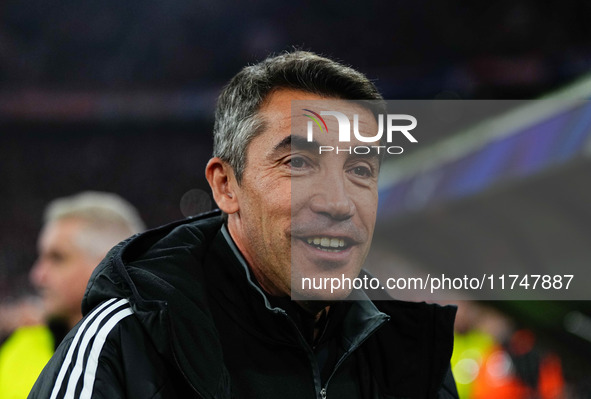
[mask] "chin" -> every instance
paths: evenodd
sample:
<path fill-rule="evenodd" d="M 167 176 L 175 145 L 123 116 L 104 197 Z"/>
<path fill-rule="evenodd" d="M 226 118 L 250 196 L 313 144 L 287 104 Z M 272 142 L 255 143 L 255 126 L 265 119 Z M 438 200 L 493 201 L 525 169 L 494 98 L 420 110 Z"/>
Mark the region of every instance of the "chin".
<path fill-rule="evenodd" d="M 296 290 L 292 289 L 291 294 L 291 298 L 296 301 L 313 302 L 326 303 L 343 300 L 347 299 L 351 292 L 351 290 L 345 289 L 337 289 L 331 290 L 330 286 L 326 289 L 314 289 L 310 290 L 306 289 L 298 289 Z"/>
<path fill-rule="evenodd" d="M 325 265 L 313 265 L 307 264 L 299 270 L 292 269 L 292 278 L 291 282 L 292 298 L 300 298 L 312 300 L 329 300 L 329 301 L 346 299 L 352 291 L 356 287 L 355 280 L 359 276 L 360 268 L 354 261 L 347 264 L 342 264 L 335 268 L 325 267 Z"/>

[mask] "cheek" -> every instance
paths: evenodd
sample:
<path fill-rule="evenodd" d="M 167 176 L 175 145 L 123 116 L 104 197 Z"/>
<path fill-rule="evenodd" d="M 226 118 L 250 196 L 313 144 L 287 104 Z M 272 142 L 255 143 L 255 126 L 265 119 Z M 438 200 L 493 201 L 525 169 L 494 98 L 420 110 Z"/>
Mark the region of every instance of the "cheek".
<path fill-rule="evenodd" d="M 355 201 L 357 210 L 361 216 L 365 224 L 371 223 L 372 227 L 375 221 L 377 214 L 378 196 L 376 190 L 370 190 L 362 193 L 360 192 Z"/>
<path fill-rule="evenodd" d="M 72 303 L 76 303 L 80 301 L 83 295 L 89 279 L 90 275 L 87 271 L 86 268 L 80 265 L 76 265 L 77 267 L 69 274 L 68 278 L 64 280 L 61 286 L 63 295 L 68 298 L 68 302 Z M 65 281 L 68 280 L 69 284 Z"/>
<path fill-rule="evenodd" d="M 72 264 L 64 265 L 61 272 L 59 276 L 60 284 L 65 290 L 72 291 L 79 290 L 79 287 L 83 286 L 85 287 L 92 272 L 92 268 L 88 264 L 81 262 L 73 262 Z"/>
<path fill-rule="evenodd" d="M 313 188 L 317 186 L 320 183 L 314 182 L 306 183 L 299 181 L 295 183 L 290 185 L 290 199 L 289 203 L 291 211 L 294 215 L 303 208 L 308 207 L 314 195 Z"/>
<path fill-rule="evenodd" d="M 76 265 L 72 265 L 61 265 L 58 271 L 54 273 L 52 278 L 54 290 L 55 288 L 62 297 L 64 296 L 68 297 L 72 295 L 71 293 L 77 290 L 79 286 L 80 274 L 79 270 L 76 269 Z"/>
<path fill-rule="evenodd" d="M 288 183 L 274 181 L 266 184 L 262 183 L 254 187 L 254 189 L 249 191 L 246 211 L 253 215 L 257 215 L 261 222 L 265 224 L 262 228 L 269 229 L 273 229 L 278 226 L 272 225 L 273 221 L 277 221 L 281 219 L 289 219 L 291 215 L 291 185 Z M 247 213 L 245 216 L 248 217 Z"/>

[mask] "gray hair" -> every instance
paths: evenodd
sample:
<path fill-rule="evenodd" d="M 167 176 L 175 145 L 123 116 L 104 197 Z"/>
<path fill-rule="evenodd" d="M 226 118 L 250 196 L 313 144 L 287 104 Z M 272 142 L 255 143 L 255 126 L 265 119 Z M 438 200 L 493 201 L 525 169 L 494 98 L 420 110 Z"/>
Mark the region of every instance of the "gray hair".
<path fill-rule="evenodd" d="M 269 94 L 278 89 L 295 89 L 323 96 L 348 100 L 379 100 L 383 99 L 376 87 L 365 75 L 349 67 L 307 51 L 295 51 L 276 56 L 272 56 L 257 64 L 243 68 L 225 87 L 219 97 L 215 114 L 213 155 L 228 163 L 232 168 L 238 182 L 240 184 L 246 162 L 246 150 L 251 140 L 264 129 L 264 121 L 258 117 L 258 111 Z"/>
<path fill-rule="evenodd" d="M 102 257 L 107 253 L 109 249 L 124 239 L 145 229 L 144 224 L 135 208 L 128 202 L 116 194 L 102 192 L 88 191 L 71 196 L 56 199 L 49 203 L 45 210 L 44 217 L 45 224 L 64 219 L 76 219 L 85 222 L 84 232 L 77 237 L 77 245 L 91 256 Z"/>

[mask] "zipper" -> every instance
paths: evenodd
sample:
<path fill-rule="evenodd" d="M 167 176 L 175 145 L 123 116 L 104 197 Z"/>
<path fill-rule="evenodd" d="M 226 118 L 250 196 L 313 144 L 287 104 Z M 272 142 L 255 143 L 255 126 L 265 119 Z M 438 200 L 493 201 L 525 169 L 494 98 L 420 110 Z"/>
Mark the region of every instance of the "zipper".
<path fill-rule="evenodd" d="M 179 363 L 179 362 L 173 348 L 172 352 L 177 368 L 180 372 L 183 377 L 188 384 L 191 389 L 196 393 L 199 398 L 204 398 L 197 389 L 198 388 L 194 387 L 192 383 L 187 376 Z"/>
<path fill-rule="evenodd" d="M 283 310 L 279 308 L 273 308 L 273 311 L 282 315 L 287 319 L 295 330 L 297 334 L 299 340 L 302 347 L 306 353 L 309 361 L 312 366 L 313 370 L 313 374 L 314 380 L 315 390 L 321 399 L 326 399 L 326 389 L 321 387 L 322 382 L 318 365 L 316 361 L 315 356 L 309 345 L 298 328 L 294 320 Z M 319 391 L 318 388 L 322 388 Z"/>
<path fill-rule="evenodd" d="M 379 324 L 369 333 L 353 347 L 350 348 L 339 360 L 335 366 L 332 372 L 320 392 L 321 396 L 321 399 L 327 399 L 327 388 L 330 381 L 335 374 L 341 364 L 348 358 L 350 354 L 358 348 L 371 336 L 381 327 L 385 324 L 386 320 L 381 320 Z"/>
<path fill-rule="evenodd" d="M 176 337 L 172 323 L 169 316 L 167 311 L 168 326 L 171 336 L 172 336 L 170 342 L 169 346 L 174 360 L 177 368 L 181 374 L 192 390 L 196 393 L 199 398 L 203 399 L 204 397 L 197 389 L 192 383 L 181 366 L 178 359 L 173 346 L 173 343 L 176 339 Z"/>
<path fill-rule="evenodd" d="M 321 385 L 320 371 L 316 362 L 314 353 L 311 351 L 310 347 L 292 319 L 286 312 L 279 308 L 274 308 L 273 311 L 283 315 L 288 320 L 295 329 L 298 337 L 304 348 L 313 367 L 314 378 L 315 382 L 315 388 Z M 335 374 L 341 364 L 348 358 L 350 354 L 358 348 L 381 327 L 385 324 L 386 320 L 382 319 L 377 326 L 353 347 L 350 348 L 339 360 L 335 366 L 331 374 L 324 385 L 318 392 L 320 396 L 320 399 L 327 399 L 327 388 L 330 381 Z M 320 382 L 317 386 L 316 381 Z"/>

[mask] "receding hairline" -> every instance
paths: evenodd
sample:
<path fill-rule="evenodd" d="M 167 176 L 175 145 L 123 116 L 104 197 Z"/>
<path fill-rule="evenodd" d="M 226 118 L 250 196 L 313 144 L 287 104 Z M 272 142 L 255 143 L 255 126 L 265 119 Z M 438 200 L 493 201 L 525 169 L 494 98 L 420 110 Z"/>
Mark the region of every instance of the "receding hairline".
<path fill-rule="evenodd" d="M 88 256 L 100 258 L 104 257 L 110 248 L 126 238 L 144 230 L 144 225 L 135 207 L 118 195 L 110 193 L 88 191 L 66 197 L 58 198 L 50 202 L 45 209 L 43 230 L 57 226 L 61 223 L 75 223 L 77 229 L 72 238 L 74 244 Z"/>
<path fill-rule="evenodd" d="M 86 221 L 91 226 L 110 226 L 128 230 L 130 235 L 142 231 L 145 227 L 136 209 L 128 202 L 116 194 L 101 192 L 87 191 L 70 196 L 58 198 L 50 202 L 47 206 L 44 213 L 44 222 L 47 224 L 53 221 L 69 218 L 73 218 Z"/>

